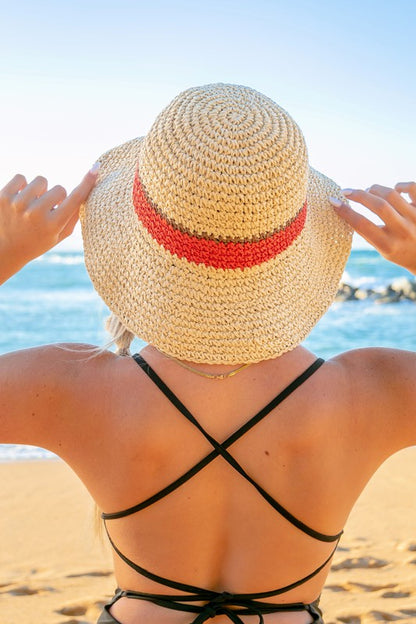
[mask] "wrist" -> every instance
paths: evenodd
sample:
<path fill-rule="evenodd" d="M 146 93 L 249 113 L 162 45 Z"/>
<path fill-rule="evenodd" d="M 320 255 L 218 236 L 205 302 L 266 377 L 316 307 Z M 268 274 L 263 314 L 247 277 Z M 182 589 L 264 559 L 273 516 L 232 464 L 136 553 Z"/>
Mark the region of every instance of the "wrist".
<path fill-rule="evenodd" d="M 22 269 L 29 260 L 23 258 L 23 256 L 15 253 L 15 250 L 11 249 L 10 250 L 10 246 L 3 244 L 0 239 L 0 284 L 2 284 Z"/>

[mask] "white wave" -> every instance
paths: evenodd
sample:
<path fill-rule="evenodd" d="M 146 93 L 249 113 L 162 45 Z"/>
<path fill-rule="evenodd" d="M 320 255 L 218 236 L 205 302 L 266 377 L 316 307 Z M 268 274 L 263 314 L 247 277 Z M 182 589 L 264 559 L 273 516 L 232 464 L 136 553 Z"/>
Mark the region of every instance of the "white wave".
<path fill-rule="evenodd" d="M 360 312 L 361 316 L 396 317 L 404 316 L 408 317 L 409 311 L 411 314 L 415 312 L 415 306 L 414 302 L 402 300 L 404 301 L 379 304 L 374 304 L 374 301 L 368 305 L 361 307 Z M 409 309 L 404 310 L 405 307 Z"/>
<path fill-rule="evenodd" d="M 359 287 L 372 288 L 386 286 L 388 283 L 388 279 L 385 283 L 380 281 L 380 280 L 373 276 L 363 276 L 352 280 L 355 287 Z"/>
<path fill-rule="evenodd" d="M 373 255 L 366 255 L 365 259 L 362 260 L 357 263 L 360 265 L 376 265 L 380 264 L 380 256 L 377 254 Z"/>
<path fill-rule="evenodd" d="M 0 462 L 17 461 L 28 460 L 51 459 L 56 458 L 56 455 L 44 449 L 38 447 L 27 445 L 4 444 L 0 444 Z"/>
<path fill-rule="evenodd" d="M 36 304 L 31 313 L 41 310 L 43 304 L 52 303 L 56 305 L 68 304 L 72 306 L 84 303 L 92 303 L 101 304 L 101 300 L 96 292 L 92 289 L 57 289 L 51 288 L 47 290 L 26 289 L 19 292 L 19 299 L 8 302 L 1 302 L 11 309 L 16 309 L 23 308 L 29 304 Z"/>
<path fill-rule="evenodd" d="M 384 280 L 379 277 L 372 275 L 363 275 L 354 278 L 347 270 L 345 270 L 342 277 L 341 281 L 355 287 L 373 288 L 386 286 L 390 283 L 391 279 L 385 278 Z"/>
<path fill-rule="evenodd" d="M 78 253 L 72 254 L 68 254 L 48 253 L 36 259 L 37 262 L 42 262 L 48 264 L 74 265 L 79 265 L 84 263 L 84 258 L 83 254 Z"/>

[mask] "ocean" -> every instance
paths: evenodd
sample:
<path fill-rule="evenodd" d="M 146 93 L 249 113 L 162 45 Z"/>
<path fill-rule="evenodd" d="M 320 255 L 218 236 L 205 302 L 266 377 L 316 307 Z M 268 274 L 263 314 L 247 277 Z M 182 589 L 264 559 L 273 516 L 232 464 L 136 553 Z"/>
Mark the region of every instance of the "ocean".
<path fill-rule="evenodd" d="M 105 345 L 109 338 L 103 327 L 108 310 L 93 289 L 84 265 L 82 252 L 63 252 L 51 251 L 34 261 L 0 288 L 0 353 L 53 342 L 83 342 L 98 345 Z M 335 302 L 303 344 L 318 355 L 327 358 L 345 350 L 368 346 L 380 346 L 416 350 L 416 303 L 408 301 L 378 305 L 372 300 Z M 343 279 L 347 283 L 365 288 L 374 288 L 387 285 L 399 277 L 411 277 L 407 271 L 386 261 L 374 250 L 352 250 Z M 7 461 L 52 458 L 52 454 L 36 447 L 13 445 L 0 445 L 0 461 Z M 144 343 L 136 340 L 134 347 L 138 350 Z"/>

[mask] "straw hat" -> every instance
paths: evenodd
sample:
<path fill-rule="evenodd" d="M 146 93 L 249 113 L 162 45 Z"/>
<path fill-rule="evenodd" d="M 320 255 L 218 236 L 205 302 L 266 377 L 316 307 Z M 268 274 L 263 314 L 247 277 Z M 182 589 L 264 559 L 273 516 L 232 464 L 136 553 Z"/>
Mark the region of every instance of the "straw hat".
<path fill-rule="evenodd" d="M 97 291 L 125 329 L 172 357 L 203 363 L 230 364 L 259 361 L 277 356 L 299 345 L 333 301 L 350 249 L 352 232 L 333 211 L 327 196 L 343 197 L 336 183 L 309 167 L 303 134 L 288 113 L 267 97 L 245 86 L 216 84 L 189 89 L 178 96 L 157 118 L 146 138 L 133 139 L 100 157 L 101 169 L 98 182 L 81 214 L 87 270 Z"/>

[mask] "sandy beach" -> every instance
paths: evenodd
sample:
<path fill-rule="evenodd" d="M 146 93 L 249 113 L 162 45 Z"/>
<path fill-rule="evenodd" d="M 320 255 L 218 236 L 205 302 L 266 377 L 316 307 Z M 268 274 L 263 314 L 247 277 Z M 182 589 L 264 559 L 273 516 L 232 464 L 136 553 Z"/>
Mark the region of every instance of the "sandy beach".
<path fill-rule="evenodd" d="M 0 624 L 95 624 L 103 602 L 113 593 L 115 582 L 111 572 L 111 555 L 106 543 L 94 533 L 94 507 L 83 485 L 65 465 L 58 461 L 0 463 L 0 522 L 2 547 L 0 551 Z M 366 624 L 396 621 L 402 624 L 416 623 L 416 447 L 401 452 L 384 464 L 365 490 L 350 518 L 334 562 L 322 600 L 326 624 Z"/>

